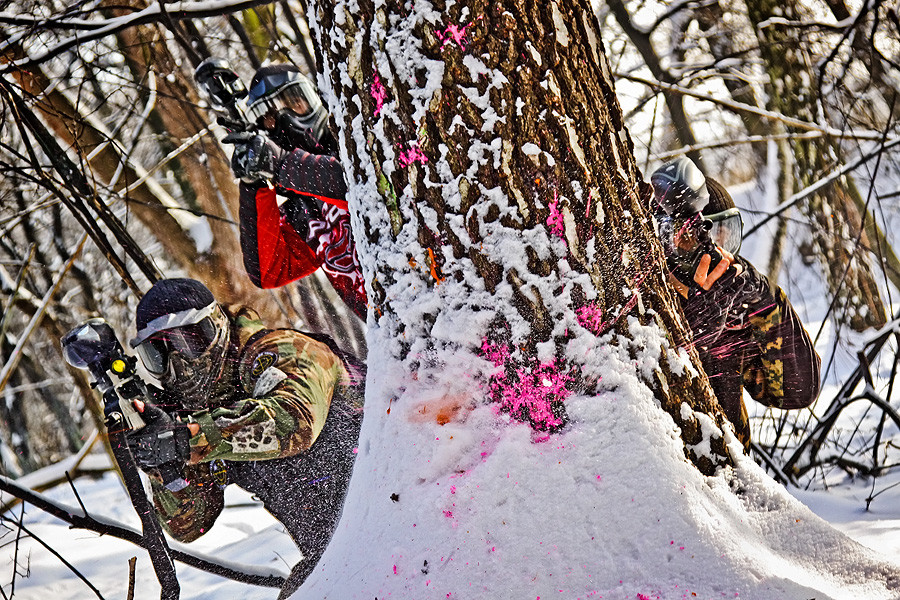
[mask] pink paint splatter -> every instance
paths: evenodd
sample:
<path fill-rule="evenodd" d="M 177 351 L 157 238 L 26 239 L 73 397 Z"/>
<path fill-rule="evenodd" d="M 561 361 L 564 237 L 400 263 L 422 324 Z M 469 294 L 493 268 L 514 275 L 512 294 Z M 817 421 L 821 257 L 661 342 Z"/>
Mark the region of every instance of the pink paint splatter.
<path fill-rule="evenodd" d="M 556 192 L 554 192 L 554 197 L 549 206 L 550 213 L 545 224 L 550 228 L 552 234 L 562 239 L 565 239 L 564 224 L 563 216 L 558 207 L 558 196 Z"/>
<path fill-rule="evenodd" d="M 414 163 L 419 163 L 424 164 L 428 162 L 428 158 L 427 157 L 418 146 L 415 142 L 408 150 L 402 150 L 399 152 L 398 161 L 401 167 L 405 168 Z"/>
<path fill-rule="evenodd" d="M 383 107 L 384 100 L 387 98 L 387 92 L 381 81 L 378 73 L 376 72 L 373 79 L 370 90 L 371 95 L 374 100 L 376 105 L 374 113 L 374 116 L 378 116 Z"/>
<path fill-rule="evenodd" d="M 466 30 L 474 23 L 469 23 L 461 27 L 454 24 L 448 25 L 444 31 L 435 31 L 436 35 L 442 43 L 442 48 L 452 41 L 456 43 L 462 50 L 466 50 Z"/>
<path fill-rule="evenodd" d="M 536 430 L 543 431 L 553 430 L 564 422 L 554 409 L 572 393 L 567 387 L 571 379 L 571 374 L 560 369 L 555 359 L 545 363 L 510 367 L 510 350 L 508 346 L 496 344 L 484 339 L 481 348 L 482 355 L 495 365 L 505 367 L 504 371 L 491 376 L 490 385 L 492 395 L 501 408 L 520 420 L 529 421 Z"/>
<path fill-rule="evenodd" d="M 603 320 L 603 311 L 601 307 L 596 304 L 587 304 L 576 309 L 576 317 L 579 324 L 596 335 L 599 335 L 604 328 L 605 324 Z"/>

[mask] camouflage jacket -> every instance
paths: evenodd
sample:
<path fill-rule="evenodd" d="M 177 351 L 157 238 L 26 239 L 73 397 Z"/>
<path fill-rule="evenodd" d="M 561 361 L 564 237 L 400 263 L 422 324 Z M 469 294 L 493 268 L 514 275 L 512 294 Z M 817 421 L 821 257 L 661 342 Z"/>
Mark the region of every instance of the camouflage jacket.
<path fill-rule="evenodd" d="M 720 280 L 707 292 L 694 289 L 688 299 L 682 299 L 682 307 L 693 334 L 694 343 L 719 402 L 745 447 L 750 444 L 750 425 L 742 394 L 745 388 L 753 399 L 768 406 L 784 409 L 795 409 L 809 406 L 817 398 L 820 387 L 820 360 L 805 329 L 782 289 L 770 282 L 742 257 L 736 257 L 742 268 L 742 275 Z"/>
<path fill-rule="evenodd" d="M 346 361 L 326 343 L 290 329 L 265 330 L 254 311 L 244 308 L 226 311 L 232 319 L 231 346 L 227 359 L 229 364 L 207 410 L 180 414 L 182 419 L 199 424 L 200 432 L 191 439 L 191 456 L 183 474 L 190 485 L 174 493 L 164 487 L 159 478 L 150 476 L 156 511 L 166 531 L 175 539 L 189 543 L 210 529 L 223 508 L 224 487 L 232 482 L 256 495 L 270 512 L 284 524 L 306 557 L 315 560 L 337 519 L 352 468 L 355 446 L 361 421 L 361 367 L 348 370 Z M 317 531 L 308 530 L 315 524 Z"/>

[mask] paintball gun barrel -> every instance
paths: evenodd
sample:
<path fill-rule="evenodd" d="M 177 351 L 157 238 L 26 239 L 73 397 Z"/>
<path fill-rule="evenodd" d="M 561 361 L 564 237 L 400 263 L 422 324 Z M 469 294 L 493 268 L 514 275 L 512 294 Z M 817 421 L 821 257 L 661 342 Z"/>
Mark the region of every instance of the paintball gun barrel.
<path fill-rule="evenodd" d="M 103 318 L 92 318 L 68 332 L 61 340 L 64 356 L 67 362 L 74 367 L 88 370 L 92 377 L 92 384 L 101 394 L 107 431 L 111 434 L 117 433 L 126 434 L 143 428 L 146 424 L 140 413 L 134 407 L 134 400 L 153 403 L 146 385 L 136 371 L 137 358 L 125 353 L 112 327 Z M 183 487 L 182 464 L 174 459 L 157 467 L 164 483 L 169 489 Z"/>

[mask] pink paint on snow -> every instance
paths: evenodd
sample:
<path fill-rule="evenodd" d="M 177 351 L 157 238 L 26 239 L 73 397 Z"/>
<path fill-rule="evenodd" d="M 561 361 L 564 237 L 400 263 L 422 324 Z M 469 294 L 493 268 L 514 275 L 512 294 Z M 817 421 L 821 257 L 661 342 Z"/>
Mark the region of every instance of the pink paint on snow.
<path fill-rule="evenodd" d="M 555 359 L 545 363 L 539 363 L 534 366 L 515 366 L 514 374 L 510 374 L 507 369 L 492 376 L 490 382 L 492 394 L 502 409 L 519 419 L 530 421 L 535 429 L 543 431 L 552 429 L 562 424 L 562 420 L 553 412 L 553 404 L 564 400 L 572 393 L 567 387 L 572 376 L 568 373 L 560 370 Z M 495 344 L 484 338 L 481 350 L 483 356 L 492 361 L 495 366 L 506 366 L 510 359 L 510 347 Z"/>
<path fill-rule="evenodd" d="M 387 92 L 378 75 L 377 71 L 374 75 L 373 82 L 370 88 L 370 92 L 372 97 L 375 101 L 376 108 L 375 106 L 374 116 L 378 116 L 383 107 L 383 103 L 387 96 Z"/>
<path fill-rule="evenodd" d="M 603 314 L 602 308 L 596 304 L 587 304 L 576 309 L 576 317 L 579 324 L 586 329 L 597 335 L 604 329 Z"/>
<path fill-rule="evenodd" d="M 428 158 L 417 145 L 413 144 L 408 150 L 402 150 L 399 152 L 398 161 L 402 169 L 405 168 L 414 163 L 419 163 L 424 164 L 428 162 Z"/>

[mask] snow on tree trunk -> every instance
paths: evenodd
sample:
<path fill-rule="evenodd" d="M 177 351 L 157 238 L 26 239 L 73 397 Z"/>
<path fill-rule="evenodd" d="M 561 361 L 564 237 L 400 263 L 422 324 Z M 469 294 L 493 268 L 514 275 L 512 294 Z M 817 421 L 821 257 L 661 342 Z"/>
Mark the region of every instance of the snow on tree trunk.
<path fill-rule="evenodd" d="M 588 2 L 384 2 L 330 0 L 310 4 L 311 29 L 319 47 L 320 86 L 337 120 L 354 230 L 370 296 L 368 378 L 365 413 L 355 469 L 339 526 L 322 560 L 294 598 L 538 598 L 734 596 L 765 589 L 770 597 L 811 597 L 805 582 L 850 555 L 874 563 L 860 547 L 839 536 L 839 552 L 813 560 L 792 550 L 798 534 L 827 543 L 834 532 L 803 510 L 744 457 L 722 419 L 667 294 L 661 255 L 646 217 L 647 186 L 639 180 L 593 14 Z M 729 476 L 706 477 L 732 457 L 738 466 Z M 751 538 L 765 557 L 749 556 L 744 549 Z M 840 581 L 863 578 L 852 569 Z M 773 539 L 788 524 L 790 536 Z M 738 497 L 731 486 L 752 492 Z"/>
<path fill-rule="evenodd" d="M 512 3 L 459 3 L 442 6 L 419 2 L 412 4 L 337 3 L 314 6 L 314 30 L 323 50 L 324 82 L 341 127 L 342 159 L 347 166 L 354 230 L 369 287 L 373 331 L 388 341 L 389 356 L 402 365 L 400 374 L 443 394 L 422 408 L 432 420 L 445 421 L 488 399 L 504 412 L 546 434 L 566 425 L 565 399 L 572 394 L 612 388 L 604 355 L 624 348 L 644 364 L 633 365 L 683 430 L 688 455 L 707 473 L 728 459 L 718 428 L 700 425 L 722 419 L 705 383 L 690 366 L 691 355 L 665 343 L 649 349 L 630 341 L 638 324 L 662 323 L 680 340 L 685 339 L 663 277 L 663 261 L 645 210 L 650 189 L 639 177 L 593 14 L 586 2 L 523 6 Z M 698 418 L 692 408 L 715 416 Z M 658 354 L 669 358 L 656 369 Z"/>

